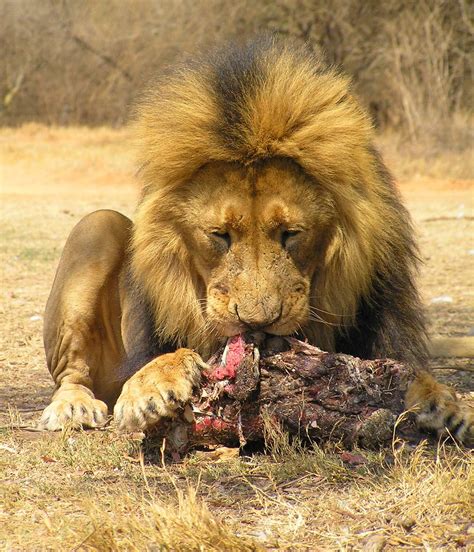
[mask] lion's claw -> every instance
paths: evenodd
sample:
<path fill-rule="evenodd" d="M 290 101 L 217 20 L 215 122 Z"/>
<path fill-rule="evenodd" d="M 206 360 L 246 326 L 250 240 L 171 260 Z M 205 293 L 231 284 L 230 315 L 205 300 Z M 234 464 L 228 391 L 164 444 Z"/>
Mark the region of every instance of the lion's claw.
<path fill-rule="evenodd" d="M 119 429 L 126 432 L 141 431 L 153 426 L 163 417 L 174 417 L 177 411 L 181 408 L 191 399 L 194 387 L 198 385 L 200 381 L 201 370 L 205 365 L 199 355 L 187 349 L 180 349 L 174 353 L 163 355 L 152 361 L 133 376 L 124 386 L 121 394 L 114 408 L 114 418 Z"/>
<path fill-rule="evenodd" d="M 474 446 L 474 408 L 466 402 L 460 400 L 453 389 L 436 381 L 431 375 L 421 374 L 409 388 L 406 402 L 408 408 L 413 408 L 416 414 L 416 419 L 420 428 L 436 435 L 440 438 L 450 436 L 467 446 Z"/>
<path fill-rule="evenodd" d="M 425 408 L 420 410 L 417 414 L 417 422 L 420 427 L 430 432 L 436 433 L 438 437 L 447 437 L 448 435 L 467 446 L 474 446 L 474 409 L 468 405 L 464 404 L 459 401 L 442 401 L 441 403 L 433 402 Z"/>
<path fill-rule="evenodd" d="M 50 431 L 57 431 L 62 429 L 67 426 L 75 428 L 85 427 L 92 428 L 101 427 L 106 423 L 108 411 L 105 403 L 90 396 L 86 393 L 82 392 L 69 391 L 58 395 L 44 411 L 38 424 L 38 428 Z"/>

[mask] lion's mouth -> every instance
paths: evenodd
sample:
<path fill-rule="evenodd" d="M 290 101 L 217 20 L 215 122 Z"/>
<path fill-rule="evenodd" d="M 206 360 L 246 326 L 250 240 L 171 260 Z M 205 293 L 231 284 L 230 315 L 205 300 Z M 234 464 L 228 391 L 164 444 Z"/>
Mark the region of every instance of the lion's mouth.
<path fill-rule="evenodd" d="M 228 338 L 222 356 L 221 365 L 218 370 L 220 375 L 224 377 L 235 377 L 235 372 L 247 353 L 248 345 L 257 346 L 263 354 L 273 354 L 287 350 L 289 349 L 288 342 L 283 336 L 276 336 L 262 332 L 246 332 Z"/>

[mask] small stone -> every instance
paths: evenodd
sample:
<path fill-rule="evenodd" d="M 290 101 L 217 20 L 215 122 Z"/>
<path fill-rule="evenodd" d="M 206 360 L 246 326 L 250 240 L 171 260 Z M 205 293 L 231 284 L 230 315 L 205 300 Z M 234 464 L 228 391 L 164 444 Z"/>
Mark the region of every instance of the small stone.
<path fill-rule="evenodd" d="M 431 304 L 454 303 L 453 302 L 453 298 L 450 296 L 446 295 L 442 295 L 442 296 L 435 297 L 432 299 L 431 300 Z"/>
<path fill-rule="evenodd" d="M 358 432 L 358 440 L 361 445 L 368 448 L 373 448 L 381 444 L 389 441 L 392 435 L 394 426 L 396 421 L 396 416 L 390 410 L 381 408 L 373 412 L 361 425 Z"/>
<path fill-rule="evenodd" d="M 383 535 L 373 535 L 366 540 L 364 544 L 364 550 L 372 552 L 380 552 L 385 548 L 387 540 Z"/>
<path fill-rule="evenodd" d="M 406 531 L 410 531 L 416 524 L 416 520 L 415 520 L 411 517 L 403 517 L 405 518 L 400 518 L 398 521 L 398 525 L 399 525 L 405 529 Z"/>

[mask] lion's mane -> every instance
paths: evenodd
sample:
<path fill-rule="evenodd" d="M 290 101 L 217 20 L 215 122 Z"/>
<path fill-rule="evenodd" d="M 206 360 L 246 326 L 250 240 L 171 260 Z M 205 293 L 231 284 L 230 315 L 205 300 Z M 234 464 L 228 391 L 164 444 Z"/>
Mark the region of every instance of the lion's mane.
<path fill-rule="evenodd" d="M 201 167 L 211 161 L 236 161 L 246 165 L 263 158 L 281 157 L 290 158 L 331 193 L 337 210 L 337 230 L 327 253 L 325 263 L 314 280 L 313 303 L 319 309 L 337 314 L 337 323 L 331 326 L 312 323 L 305 329 L 321 346 L 367 357 L 386 355 L 417 361 L 423 358 L 425 350 L 423 317 L 413 279 L 417 258 L 410 220 L 390 177 L 373 145 L 374 135 L 370 118 L 353 94 L 349 80 L 303 47 L 271 38 L 267 38 L 241 47 L 230 48 L 203 60 L 190 62 L 167 75 L 147 92 L 138 107 L 135 123 L 144 193 L 138 208 L 132 244 L 132 273 L 137 286 L 143 291 L 150 305 L 158 338 L 161 342 L 196 347 L 205 321 L 198 300 L 201 293 L 193 265 L 192 252 L 187 250 L 179 231 L 180 187 Z"/>

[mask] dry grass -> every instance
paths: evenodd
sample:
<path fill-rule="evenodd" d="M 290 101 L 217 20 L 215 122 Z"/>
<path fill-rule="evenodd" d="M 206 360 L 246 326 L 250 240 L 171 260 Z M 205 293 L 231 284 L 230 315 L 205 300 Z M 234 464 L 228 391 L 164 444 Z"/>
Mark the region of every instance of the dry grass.
<path fill-rule="evenodd" d="M 474 175 L 474 158 L 472 153 L 474 118 L 458 113 L 451 118 L 449 128 L 442 129 L 445 141 L 443 146 L 440 136 L 436 137 L 428 132 L 422 137 L 415 141 L 410 141 L 402 135 L 388 129 L 379 139 L 379 146 L 385 157 L 400 179 L 411 182 L 415 179 L 444 180 L 442 187 L 446 188 L 447 180 L 464 180 L 464 186 L 472 185 L 472 179 Z M 428 182 L 428 187 L 432 183 Z"/>
<path fill-rule="evenodd" d="M 2 436 L 2 470 L 5 495 L 0 519 L 5 549 L 34 550 L 38 549 L 129 550 L 285 550 L 344 549 L 385 543 L 389 548 L 405 545 L 412 547 L 466 545 L 472 535 L 473 465 L 467 454 L 452 448 L 419 447 L 414 450 L 400 450 L 394 455 L 389 451 L 364 454 L 367 463 L 354 468 L 345 465 L 337 451 L 302 450 L 295 446 L 281 445 L 278 454 L 211 461 L 203 455 L 188 458 L 183 464 L 164 467 L 159 463 L 143 463 L 136 445 L 110 431 L 34 437 L 18 430 L 5 430 Z"/>
<path fill-rule="evenodd" d="M 109 430 L 93 432 L 35 433 L 18 427 L 29 424 L 47 403 L 52 385 L 45 366 L 41 340 L 41 317 L 60 251 L 73 224 L 87 212 L 100 207 L 115 208 L 132 215 L 137 193 L 133 179 L 133 165 L 125 131 L 48 128 L 32 124 L 19 130 L 0 130 L 2 184 L 1 287 L 0 478 L 0 550 L 353 550 L 467 548 L 474 546 L 473 505 L 474 479 L 472 457 L 453 446 L 424 446 L 371 453 L 361 452 L 366 462 L 355 467 L 344 463 L 337 446 L 304 450 L 274 430 L 270 454 L 247 457 L 192 455 L 180 464 L 163 466 L 159 452 L 150 445 L 143 460 L 139 445 Z M 472 181 L 449 178 L 441 167 L 429 177 L 420 169 L 417 179 L 406 180 L 411 161 L 397 157 L 395 148 L 390 164 L 403 176 L 402 189 L 417 224 L 425 265 L 422 275 L 422 291 L 428 304 L 433 332 L 443 335 L 466 335 L 474 325 L 474 297 L 471 285 L 474 256 L 469 254 L 472 211 Z M 464 391 L 473 390 L 472 376 L 460 371 L 454 380 L 447 362 L 439 371 Z M 452 303 L 431 303 L 432 298 L 449 294 Z M 467 167 L 470 160 L 462 158 L 458 161 Z M 465 217 L 456 218 L 462 209 Z"/>

